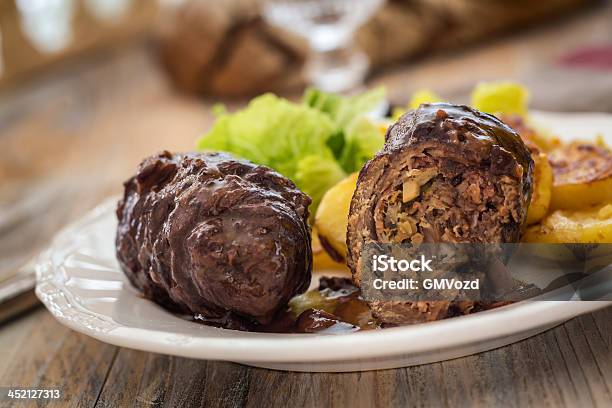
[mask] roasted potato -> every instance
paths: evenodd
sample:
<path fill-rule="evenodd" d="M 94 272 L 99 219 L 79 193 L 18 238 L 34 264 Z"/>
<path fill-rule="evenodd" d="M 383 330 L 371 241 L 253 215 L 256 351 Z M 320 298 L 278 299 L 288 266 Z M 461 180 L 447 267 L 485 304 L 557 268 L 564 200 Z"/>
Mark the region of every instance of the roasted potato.
<path fill-rule="evenodd" d="M 524 242 L 541 243 L 612 243 L 612 204 L 606 204 L 604 205 L 590 208 L 585 210 L 577 211 L 571 211 L 559 210 L 555 211 L 545 218 L 542 223 L 528 228 L 523 238 Z"/>
<path fill-rule="evenodd" d="M 545 216 L 548 211 L 550 203 L 553 178 L 552 170 L 548 160 L 547 154 L 543 152 L 551 145 L 544 142 L 549 140 L 545 139 L 540 140 L 536 131 L 525 123 L 523 117 L 516 115 L 503 115 L 502 120 L 513 128 L 518 133 L 525 144 L 531 152 L 531 156 L 534 161 L 534 176 L 533 191 L 531 200 L 527 215 L 527 224 L 530 225 L 539 221 Z"/>
<path fill-rule="evenodd" d="M 320 242 L 317 229 L 313 227 L 312 236 L 313 264 L 314 271 L 324 271 L 345 272 L 350 275 L 350 271 L 345 263 L 340 263 L 332 259 L 326 250 L 324 250 Z"/>
<path fill-rule="evenodd" d="M 552 167 L 553 175 L 553 184 L 551 202 L 551 210 L 562 209 L 582 209 L 595 205 L 612 202 L 612 154 L 608 148 L 596 144 L 583 142 L 575 142 L 559 147 L 549 153 L 549 161 Z"/>
<path fill-rule="evenodd" d="M 344 262 L 347 253 L 346 242 L 346 234 L 350 204 L 356 185 L 358 174 L 354 173 L 334 186 L 326 192 L 321 201 L 315 216 L 315 224 L 321 244 L 331 257 L 338 262 Z"/>
<path fill-rule="evenodd" d="M 553 176 L 551 167 L 548 161 L 548 156 L 544 153 L 540 153 L 536 152 L 531 154 L 535 164 L 534 173 L 534 186 L 531 200 L 527 215 L 527 224 L 530 225 L 542 220 L 548 211 L 551 198 L 551 192 L 553 181 Z"/>

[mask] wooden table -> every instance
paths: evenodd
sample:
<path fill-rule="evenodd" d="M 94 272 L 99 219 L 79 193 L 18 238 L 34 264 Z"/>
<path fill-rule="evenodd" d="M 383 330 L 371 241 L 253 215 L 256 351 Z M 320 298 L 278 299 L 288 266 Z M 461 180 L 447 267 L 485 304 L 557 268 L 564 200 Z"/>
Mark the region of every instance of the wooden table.
<path fill-rule="evenodd" d="M 331 374 L 286 373 L 246 367 L 231 363 L 190 360 L 113 347 L 73 332 L 59 324 L 41 307 L 0 327 L 0 387 L 60 387 L 64 398 L 51 406 L 242 406 L 328 406 L 396 406 L 608 406 L 612 398 L 612 308 L 580 317 L 542 334 L 500 349 L 450 361 L 402 369 L 363 373 Z M 162 149 L 192 150 L 195 138 L 211 125 L 210 102 L 175 93 L 159 71 L 147 44 L 134 44 L 119 51 L 100 54 L 66 68 L 49 73 L 32 84 L 0 92 L 0 203 L 14 203 L 10 219 L 0 214 L 0 268 L 16 267 L 43 247 L 58 228 L 79 216 L 106 196 L 120 193 L 121 182 L 133 171 L 140 158 Z M 612 112 L 612 75 L 607 72 L 562 69 L 554 61 L 579 45 L 598 44 L 612 39 L 612 8 L 609 4 L 568 19 L 456 53 L 436 56 L 381 73 L 370 82 L 387 84 L 393 102 L 405 102 L 414 89 L 429 86 L 451 100 L 462 101 L 477 80 L 510 77 L 525 81 L 533 90 L 535 108 L 562 110 L 600 110 Z M 5 399 L 0 406 L 9 406 Z"/>
<path fill-rule="evenodd" d="M 612 378 L 611 354 L 612 338 L 612 308 L 575 319 L 550 331 L 515 344 L 478 355 L 437 363 L 400 369 L 357 373 L 292 373 L 253 368 L 225 362 L 209 362 L 168 356 L 114 347 L 73 332 L 57 323 L 49 313 L 41 308 L 1 329 L 0 385 L 7 386 L 58 387 L 66 397 L 56 406 L 123 406 L 127 405 L 177 407 L 182 406 L 248 406 L 252 407 L 285 406 L 466 406 L 470 405 L 516 407 L 534 406 L 603 407 L 611 402 Z"/>

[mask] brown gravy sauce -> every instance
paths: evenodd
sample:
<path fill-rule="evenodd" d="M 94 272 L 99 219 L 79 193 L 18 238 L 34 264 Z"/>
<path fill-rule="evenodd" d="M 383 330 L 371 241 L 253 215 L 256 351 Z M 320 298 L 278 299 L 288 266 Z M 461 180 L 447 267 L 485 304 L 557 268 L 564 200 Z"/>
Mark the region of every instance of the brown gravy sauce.
<path fill-rule="evenodd" d="M 270 324 L 238 328 L 238 330 L 271 333 L 311 333 L 344 334 L 367 330 L 379 329 L 387 326 L 378 322 L 374 317 L 366 301 L 362 298 L 360 289 L 352 283 L 351 278 L 321 276 L 317 287 L 293 298 L 285 309 L 278 312 Z M 514 302 L 501 302 L 488 303 L 476 302 L 467 314 L 469 314 L 504 306 Z M 217 326 L 213 322 L 195 316 L 190 319 L 203 324 Z M 451 313 L 448 317 L 460 316 L 467 313 Z"/>
<path fill-rule="evenodd" d="M 367 304 L 361 297 L 360 289 L 354 285 L 349 278 L 333 277 L 320 277 L 319 286 L 293 298 L 289 303 L 288 308 L 280 313 L 270 325 L 260 327 L 258 331 L 282 333 L 317 333 L 340 334 L 379 328 Z"/>
<path fill-rule="evenodd" d="M 362 299 L 360 289 L 353 284 L 350 278 L 334 277 L 319 277 L 319 286 L 293 298 L 286 309 L 279 311 L 270 324 L 250 327 L 246 330 L 261 332 L 274 333 L 312 333 L 343 334 L 379 328 L 366 302 Z M 195 316 L 192 320 L 206 324 L 212 323 Z"/>

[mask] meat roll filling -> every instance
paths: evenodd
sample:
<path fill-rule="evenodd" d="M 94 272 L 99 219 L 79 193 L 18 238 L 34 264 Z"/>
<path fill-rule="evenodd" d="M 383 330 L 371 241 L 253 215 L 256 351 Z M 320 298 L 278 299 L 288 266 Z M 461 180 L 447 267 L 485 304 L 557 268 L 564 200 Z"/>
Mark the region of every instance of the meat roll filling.
<path fill-rule="evenodd" d="M 507 176 L 496 178 L 482 169 L 470 169 L 465 165 L 454 162 L 446 162 L 434 157 L 423 155 L 408 158 L 396 181 L 384 186 L 381 198 L 374 207 L 374 216 L 376 236 L 379 242 L 388 243 L 457 242 L 495 242 L 511 240 L 512 231 L 509 227 L 516 222 L 521 223 L 521 209 L 516 198 L 520 195 L 519 187 L 515 180 Z"/>

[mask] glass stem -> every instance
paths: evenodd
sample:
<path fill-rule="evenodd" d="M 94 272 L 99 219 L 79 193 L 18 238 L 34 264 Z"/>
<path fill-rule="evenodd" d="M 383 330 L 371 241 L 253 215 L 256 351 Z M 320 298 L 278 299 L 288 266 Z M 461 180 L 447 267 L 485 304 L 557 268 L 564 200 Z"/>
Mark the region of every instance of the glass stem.
<path fill-rule="evenodd" d="M 313 53 L 307 67 L 307 74 L 312 84 L 319 89 L 330 92 L 344 92 L 353 89 L 363 83 L 369 64 L 367 56 L 355 46 L 351 40 L 331 49 L 317 51 L 317 47 L 313 47 Z"/>

